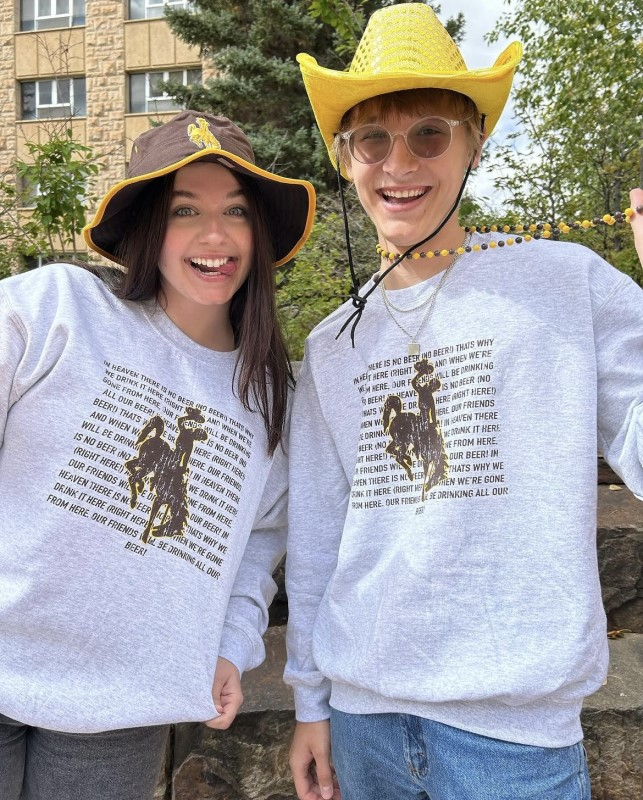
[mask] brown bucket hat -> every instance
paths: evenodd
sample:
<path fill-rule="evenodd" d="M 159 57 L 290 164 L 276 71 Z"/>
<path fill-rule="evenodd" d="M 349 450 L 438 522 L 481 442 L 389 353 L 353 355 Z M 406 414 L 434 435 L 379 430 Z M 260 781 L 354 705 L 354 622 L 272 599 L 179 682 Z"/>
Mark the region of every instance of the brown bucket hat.
<path fill-rule="evenodd" d="M 83 230 L 83 237 L 90 248 L 117 263 L 121 263 L 114 253 L 131 218 L 131 203 L 152 180 L 173 172 L 194 161 L 206 161 L 219 163 L 250 178 L 263 202 L 275 255 L 275 267 L 285 263 L 296 254 L 308 238 L 312 225 L 315 207 L 315 194 L 313 186 L 307 181 L 288 178 L 271 173 L 255 165 L 254 153 L 248 139 L 238 126 L 225 117 L 187 110 L 178 114 L 162 126 L 152 128 L 139 136 L 133 144 L 127 178 L 112 187 L 102 200 L 93 220 Z"/>

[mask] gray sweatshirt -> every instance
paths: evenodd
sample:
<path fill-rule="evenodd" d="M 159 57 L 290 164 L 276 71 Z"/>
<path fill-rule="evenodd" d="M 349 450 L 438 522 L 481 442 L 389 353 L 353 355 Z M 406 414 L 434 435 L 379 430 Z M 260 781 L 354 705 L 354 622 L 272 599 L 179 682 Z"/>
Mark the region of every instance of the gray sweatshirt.
<path fill-rule="evenodd" d="M 211 689 L 218 655 L 228 658 L 242 671 L 256 666 L 265 658 L 261 636 L 267 624 L 267 608 L 275 589 L 271 574 L 285 548 L 286 467 L 282 447 L 268 458 L 264 425 L 259 413 L 248 412 L 231 392 L 237 353 L 213 352 L 187 338 L 154 303 L 133 303 L 116 299 L 99 279 L 79 267 L 56 264 L 0 282 L 0 713 L 28 724 L 74 733 L 215 718 Z"/>
<path fill-rule="evenodd" d="M 400 712 L 418 715 L 479 734 L 528 745 L 565 746 L 582 739 L 579 717 L 583 698 L 597 689 L 605 678 L 608 652 L 596 557 L 597 447 L 636 495 L 643 495 L 643 291 L 583 246 L 543 241 L 463 256 L 440 291 L 425 323 L 427 303 L 407 312 L 439 284 L 440 277 L 388 294 L 398 310 L 385 307 L 379 288 L 369 299 L 352 349 L 348 331 L 335 338 L 353 306 L 345 305 L 311 332 L 295 397 L 291 431 L 287 588 L 289 607 L 287 682 L 294 685 L 298 720 L 313 721 L 329 717 L 329 705 L 348 713 Z M 409 340 L 420 341 L 420 357 L 408 356 Z"/>

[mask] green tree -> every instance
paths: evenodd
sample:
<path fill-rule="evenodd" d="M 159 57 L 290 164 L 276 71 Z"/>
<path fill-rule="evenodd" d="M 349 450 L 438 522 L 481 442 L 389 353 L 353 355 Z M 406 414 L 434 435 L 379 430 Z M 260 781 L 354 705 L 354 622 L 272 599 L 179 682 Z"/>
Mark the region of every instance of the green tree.
<path fill-rule="evenodd" d="M 39 253 L 47 256 L 60 255 L 78 258 L 84 254 L 76 248 L 76 238 L 85 226 L 87 202 L 94 202 L 90 192 L 91 182 L 101 168 L 97 161 L 93 149 L 74 140 L 71 128 L 66 128 L 62 131 L 54 132 L 45 143 L 25 142 L 29 157 L 28 161 L 19 160 L 16 164 L 17 173 L 29 197 L 23 202 L 34 207 L 28 225 L 32 228 L 37 227 L 43 234 L 47 247 Z"/>
<path fill-rule="evenodd" d="M 605 4 L 595 0 L 578 0 L 572 5 L 556 0 L 508 0 L 509 9 L 499 19 L 495 31 L 486 38 L 493 42 L 501 35 L 521 39 L 526 50 L 513 93 L 514 109 L 519 126 L 504 145 L 493 148 L 493 160 L 497 186 L 509 191 L 511 207 L 518 213 L 539 221 L 599 217 L 629 205 L 628 190 L 637 184 L 640 169 L 641 101 L 643 94 L 643 53 L 640 0 L 624 0 L 617 4 Z M 583 236 L 581 240 L 621 269 L 641 278 L 629 231 L 602 228 Z"/>
<path fill-rule="evenodd" d="M 0 279 L 19 272 L 25 259 L 32 258 L 39 254 L 46 246 L 44 234 L 33 221 L 21 219 L 21 199 L 7 174 L 0 183 Z"/>

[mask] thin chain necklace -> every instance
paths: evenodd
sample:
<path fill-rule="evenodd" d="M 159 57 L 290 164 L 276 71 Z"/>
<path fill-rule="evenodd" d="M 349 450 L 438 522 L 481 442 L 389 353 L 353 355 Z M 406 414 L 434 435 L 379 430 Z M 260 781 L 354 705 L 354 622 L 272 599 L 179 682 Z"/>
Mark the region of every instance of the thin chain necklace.
<path fill-rule="evenodd" d="M 434 306 L 438 294 L 448 277 L 451 271 L 462 255 L 461 250 L 468 245 L 472 234 L 467 233 L 463 244 L 456 254 L 453 260 L 443 273 L 438 285 L 433 292 L 414 305 L 407 308 L 401 308 L 393 304 L 382 282 L 379 284 L 384 304 L 391 318 L 395 324 L 410 340 L 407 349 L 408 356 L 420 356 L 421 348 L 418 339 L 421 331 L 427 322 Z M 395 316 L 394 311 L 405 313 L 419 309 L 427 303 L 427 308 L 414 334 L 408 331 Z"/>

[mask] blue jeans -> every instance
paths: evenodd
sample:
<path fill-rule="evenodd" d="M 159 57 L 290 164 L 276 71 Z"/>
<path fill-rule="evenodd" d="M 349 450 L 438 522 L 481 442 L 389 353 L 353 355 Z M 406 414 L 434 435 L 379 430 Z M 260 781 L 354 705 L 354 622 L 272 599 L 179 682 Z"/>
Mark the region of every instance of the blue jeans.
<path fill-rule="evenodd" d="M 590 800 L 591 791 L 584 749 L 581 743 L 561 748 L 544 748 L 511 743 L 474 734 L 426 719 L 406 714 L 348 714 L 331 709 L 332 756 L 344 800 L 488 800 Z"/>
<path fill-rule="evenodd" d="M 0 799 L 6 800 L 151 800 L 161 769 L 169 726 L 135 728 L 91 734 L 71 734 L 28 726 L 0 714 Z"/>

